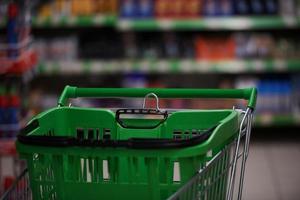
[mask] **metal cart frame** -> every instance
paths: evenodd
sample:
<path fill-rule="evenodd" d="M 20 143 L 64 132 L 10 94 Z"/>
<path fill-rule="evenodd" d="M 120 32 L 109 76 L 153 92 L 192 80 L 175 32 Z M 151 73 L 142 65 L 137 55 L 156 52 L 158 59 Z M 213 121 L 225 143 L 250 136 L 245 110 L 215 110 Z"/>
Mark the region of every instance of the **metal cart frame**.
<path fill-rule="evenodd" d="M 237 198 L 238 200 L 242 199 L 242 195 L 244 182 L 245 166 L 249 153 L 249 148 L 251 132 L 251 128 L 253 116 L 251 108 L 247 108 L 246 111 L 241 111 L 244 115 L 241 122 L 239 129 L 239 134 L 236 140 L 235 140 L 212 158 L 204 167 L 200 169 L 198 173 L 189 181 L 178 190 L 178 191 L 168 198 L 168 200 L 178 200 L 185 199 L 189 200 L 204 199 L 219 199 L 217 195 L 220 195 L 219 187 L 218 183 L 224 179 L 224 177 L 229 176 L 228 183 L 226 179 L 224 184 L 227 184 L 226 199 L 229 200 L 235 199 L 235 184 L 237 177 L 237 168 L 238 160 L 242 158 L 240 169 L 238 189 Z M 242 144 L 242 139 L 244 140 Z M 220 172 L 220 168 L 222 171 Z"/>

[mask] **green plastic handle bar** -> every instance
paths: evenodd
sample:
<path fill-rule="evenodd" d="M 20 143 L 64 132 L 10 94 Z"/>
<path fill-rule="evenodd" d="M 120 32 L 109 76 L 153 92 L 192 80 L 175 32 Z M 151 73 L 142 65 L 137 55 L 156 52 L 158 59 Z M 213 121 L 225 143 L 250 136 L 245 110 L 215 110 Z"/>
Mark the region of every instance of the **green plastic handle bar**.
<path fill-rule="evenodd" d="M 63 91 L 59 99 L 58 104 L 60 106 L 64 106 L 66 103 L 68 98 L 87 97 L 119 97 L 117 98 L 126 97 L 144 97 L 150 93 L 154 93 L 160 98 L 222 98 L 243 99 L 248 100 L 248 107 L 254 109 L 256 104 L 257 91 L 256 88 L 236 89 L 180 89 L 152 88 L 81 88 L 66 86 Z"/>

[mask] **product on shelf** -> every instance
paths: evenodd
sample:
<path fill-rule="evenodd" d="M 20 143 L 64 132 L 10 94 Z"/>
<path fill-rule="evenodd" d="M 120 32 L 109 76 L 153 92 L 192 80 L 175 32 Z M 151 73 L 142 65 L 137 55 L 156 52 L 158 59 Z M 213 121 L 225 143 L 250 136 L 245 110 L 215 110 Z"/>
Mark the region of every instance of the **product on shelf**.
<path fill-rule="evenodd" d="M 242 87 L 255 86 L 258 90 L 257 108 L 256 115 L 259 120 L 259 124 L 267 124 L 278 125 L 275 121 L 280 120 L 278 121 L 285 124 L 291 122 L 291 123 L 298 122 L 300 118 L 299 111 L 299 87 L 296 82 L 299 80 L 298 76 L 290 78 L 282 77 L 274 78 L 276 77 L 264 78 L 259 79 L 255 76 L 251 76 L 246 78 L 244 77 L 237 79 L 236 84 L 237 87 Z"/>
<path fill-rule="evenodd" d="M 252 15 L 256 16 L 267 15 L 274 15 L 278 14 L 279 7 L 278 4 L 279 4 L 277 0 L 255 0 L 251 1 L 247 0 L 154 0 L 154 10 L 156 18 L 193 18 L 197 17 L 199 18 L 203 16 L 206 17 L 231 16 L 247 16 Z M 125 1 L 129 11 L 131 7 L 133 11 L 134 6 L 128 6 L 133 5 L 135 1 L 127 1 L 131 3 L 128 3 Z M 139 17 L 135 15 L 129 15 L 132 17 Z"/>
<path fill-rule="evenodd" d="M 203 1 L 199 0 L 182 0 L 182 11 L 181 16 L 184 18 L 195 18 L 200 17 L 200 12 L 202 8 L 203 4 Z"/>
<path fill-rule="evenodd" d="M 293 106 L 293 100 L 295 95 L 296 90 L 293 89 L 295 84 L 291 82 L 291 80 L 283 78 L 273 79 L 275 78 L 269 79 L 264 78 L 259 80 L 255 77 L 246 77 L 248 78 L 243 77 L 236 80 L 235 84 L 237 88 L 253 87 L 257 87 L 258 90 L 257 109 L 256 113 L 259 115 L 277 116 L 284 115 L 292 115 L 292 108 L 296 108 L 296 106 Z"/>
<path fill-rule="evenodd" d="M 36 39 L 34 46 L 38 54 L 39 60 L 41 61 L 56 60 L 64 61 L 68 61 L 76 59 L 78 56 L 77 52 L 78 48 L 78 41 L 77 37 L 71 36 L 67 37 L 60 37 L 49 39 Z"/>
<path fill-rule="evenodd" d="M 134 18 L 137 14 L 137 6 L 134 0 L 123 0 L 122 2 L 121 0 L 120 7 L 120 15 L 123 17 L 128 18 L 126 17 L 130 18 L 130 17 Z"/>
<path fill-rule="evenodd" d="M 299 1 L 295 0 L 281 0 L 280 3 L 280 14 L 283 16 L 290 17 L 294 17 L 296 15 L 297 11 L 297 4 L 299 4 Z"/>
<path fill-rule="evenodd" d="M 30 35 L 31 30 L 30 25 L 30 10 L 27 6 L 26 1 L 22 1 L 17 3 L 11 2 L 7 4 L 6 21 L 6 29 L 5 36 L 1 36 L 0 43 L 0 74 L 10 74 L 19 75 L 28 70 L 32 68 L 36 62 L 36 55 L 34 51 L 30 47 L 31 40 Z"/>
<path fill-rule="evenodd" d="M 215 60 L 219 60 L 234 59 L 235 57 L 235 42 L 233 38 L 231 37 L 217 38 L 199 37 L 196 41 L 196 58 L 200 60 L 210 60 L 214 61 Z"/>
<path fill-rule="evenodd" d="M 127 58 L 137 58 L 139 53 L 138 50 L 136 38 L 136 34 L 133 32 L 125 32 L 123 35 L 124 52 L 124 56 Z"/>
<path fill-rule="evenodd" d="M 17 94 L 17 92 L 15 88 L 11 88 L 11 90 L 9 96 L 9 105 L 7 109 L 8 109 L 8 113 L 9 117 L 8 120 L 8 124 L 9 124 L 16 127 L 9 131 L 8 136 L 9 137 L 15 137 L 18 133 L 19 129 L 20 113 L 20 107 L 21 107 L 19 94 Z"/>
<path fill-rule="evenodd" d="M 265 10 L 266 14 L 273 15 L 278 14 L 279 6 L 278 4 L 278 0 L 265 0 Z"/>
<path fill-rule="evenodd" d="M 7 31 L 7 42 L 10 47 L 12 47 L 13 48 L 8 48 L 7 56 L 10 58 L 14 58 L 18 57 L 19 53 L 17 48 L 16 50 L 14 47 L 15 46 L 18 44 L 19 40 L 18 35 L 18 31 L 17 26 L 18 28 L 18 22 L 17 18 L 19 10 L 18 5 L 14 3 L 11 3 L 8 7 L 8 12 Z"/>
<path fill-rule="evenodd" d="M 204 16 L 217 16 L 218 14 L 218 6 L 219 6 L 217 1 L 215 0 L 204 0 L 203 10 L 202 12 Z"/>
<path fill-rule="evenodd" d="M 42 19 L 45 18 L 64 19 L 80 16 L 85 16 L 108 15 L 116 15 L 117 11 L 117 0 L 83 0 L 85 1 L 79 0 L 55 0 L 41 4 L 38 8 L 37 15 L 37 17 Z"/>
<path fill-rule="evenodd" d="M 170 32 L 166 32 L 168 33 L 164 33 L 164 40 L 163 44 L 164 48 L 164 53 L 166 58 L 176 58 L 180 57 L 180 48 L 178 40 L 175 34 Z"/>
<path fill-rule="evenodd" d="M 34 44 L 38 54 L 40 61 L 75 61 L 79 59 L 94 59 L 100 62 L 111 61 L 119 61 L 123 59 L 130 62 L 141 59 L 148 61 L 170 60 L 168 61 L 177 60 L 180 62 L 185 59 L 211 62 L 224 60 L 250 62 L 258 60 L 264 63 L 269 60 L 274 61 L 280 60 L 284 62 L 283 65 L 286 66 L 290 59 L 298 59 L 300 54 L 299 38 L 292 39 L 285 36 L 274 36 L 267 32 L 253 33 L 240 32 L 219 36 L 215 35 L 209 36 L 205 34 L 193 33 L 178 33 L 169 31 L 161 33 L 152 33 L 126 32 L 109 34 L 105 31 L 98 36 L 87 34 L 65 36 L 49 38 L 36 38 Z M 79 65 L 74 65 L 75 69 Z"/>
<path fill-rule="evenodd" d="M 83 0 L 53 0 L 40 3 L 37 7 L 36 15 L 38 19 L 46 19 L 61 20 L 63 21 L 68 20 L 73 21 L 72 17 L 84 17 L 105 16 L 114 15 L 129 19 L 149 19 L 153 18 L 164 19 L 195 19 L 205 17 L 247 16 L 275 16 L 277 15 L 293 17 L 300 14 L 299 10 L 300 4 L 297 0 L 216 0 Z M 0 17 L 2 12 L 0 6 Z M 3 5 L 2 11 L 5 7 Z"/>
<path fill-rule="evenodd" d="M 77 16 L 87 16 L 93 14 L 94 10 L 94 4 L 93 6 L 94 1 L 92 0 L 83 0 L 85 1 L 79 0 L 72 0 L 71 3 L 72 15 Z"/>
<path fill-rule="evenodd" d="M 118 0 L 98 0 L 94 1 L 94 7 L 95 7 L 94 9 L 95 13 L 101 13 L 106 14 L 110 15 L 108 14 L 113 14 L 117 13 L 118 5 Z"/>
<path fill-rule="evenodd" d="M 19 94 L 17 92 L 15 88 L 11 88 L 8 92 L 7 88 L 0 86 L 0 133 L 0 137 L 11 138 L 15 137 L 19 130 L 20 110 L 21 107 Z"/>
<path fill-rule="evenodd" d="M 4 130 L 5 131 L 3 127 L 3 123 L 4 125 L 6 121 L 6 107 L 7 101 L 5 93 L 5 88 L 0 86 L 0 136 L 1 138 L 4 134 Z"/>
<path fill-rule="evenodd" d="M 7 14 L 7 8 L 8 4 L 6 3 L 0 3 L 0 23 L 3 23 L 3 20 L 6 18 Z"/>
<path fill-rule="evenodd" d="M 133 72 L 131 73 L 125 74 L 125 75 L 122 81 L 122 87 L 129 88 L 145 88 L 147 84 L 147 79 L 145 74 L 143 73 Z M 130 108 L 141 108 L 143 100 L 142 99 L 132 98 L 130 99 L 126 99 L 123 101 L 124 105 L 122 105 L 122 106 Z"/>
<path fill-rule="evenodd" d="M 145 18 L 152 17 L 153 15 L 153 0 L 122 0 L 124 1 L 120 1 L 120 13 L 121 17 L 130 18 Z"/>

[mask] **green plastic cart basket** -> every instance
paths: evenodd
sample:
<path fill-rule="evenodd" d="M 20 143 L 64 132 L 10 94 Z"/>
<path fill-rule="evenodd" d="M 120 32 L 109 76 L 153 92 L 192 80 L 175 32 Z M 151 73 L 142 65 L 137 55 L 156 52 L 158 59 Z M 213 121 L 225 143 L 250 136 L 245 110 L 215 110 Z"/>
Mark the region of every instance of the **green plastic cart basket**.
<path fill-rule="evenodd" d="M 190 89 L 94 88 L 81 88 L 66 86 L 58 102 L 58 107 L 48 110 L 34 117 L 18 136 L 16 146 L 21 158 L 26 159 L 28 169 L 30 186 L 34 200 L 77 200 L 113 200 L 126 199 L 130 200 L 195 199 L 230 199 L 234 198 L 234 192 L 238 158 L 242 158 L 239 186 L 239 198 L 241 198 L 245 163 L 248 154 L 252 114 L 256 99 L 256 89 Z M 231 109 L 219 110 L 161 110 L 158 106 L 158 98 L 231 98 L 248 100 L 248 107 L 244 110 Z M 157 99 L 157 107 L 152 109 L 143 108 L 139 109 L 120 109 L 116 110 L 100 108 L 83 108 L 68 106 L 68 99 L 81 97 L 108 98 L 133 98 L 144 97 L 144 103 L 151 95 Z M 13 187 L 6 195 L 7 200 L 14 192 Z M 241 142 L 241 138 L 245 138 L 245 142 Z"/>

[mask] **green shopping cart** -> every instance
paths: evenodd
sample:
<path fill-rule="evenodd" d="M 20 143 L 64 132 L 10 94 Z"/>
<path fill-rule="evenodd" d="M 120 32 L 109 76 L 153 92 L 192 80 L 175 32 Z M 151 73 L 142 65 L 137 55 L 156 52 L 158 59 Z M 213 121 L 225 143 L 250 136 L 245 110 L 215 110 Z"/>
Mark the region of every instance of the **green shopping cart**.
<path fill-rule="evenodd" d="M 28 169 L 20 176 L 18 181 L 6 192 L 2 199 L 50 199 L 55 200 L 78 199 L 94 200 L 103 199 L 111 200 L 124 199 L 142 199 L 146 200 L 177 199 L 233 199 L 235 195 L 235 185 L 239 185 L 237 198 L 241 200 L 245 165 L 249 149 L 252 115 L 256 101 L 256 89 L 192 89 L 114 88 L 81 88 L 66 86 L 58 102 L 58 107 L 46 111 L 33 118 L 19 135 L 16 144 L 21 158 L 26 160 Z M 186 109 L 180 110 L 160 109 L 158 105 L 159 98 L 231 98 L 248 100 L 248 107 L 244 110 L 233 109 L 215 110 L 206 110 Z M 111 109 L 105 108 L 81 108 L 68 105 L 68 99 L 80 97 L 115 98 L 139 98 L 144 97 L 144 104 L 142 108 Z M 156 108 L 145 108 L 146 98 L 156 98 Z M 240 168 L 237 167 L 238 160 L 241 160 Z M 235 184 L 237 178 L 239 184 Z"/>

